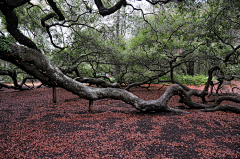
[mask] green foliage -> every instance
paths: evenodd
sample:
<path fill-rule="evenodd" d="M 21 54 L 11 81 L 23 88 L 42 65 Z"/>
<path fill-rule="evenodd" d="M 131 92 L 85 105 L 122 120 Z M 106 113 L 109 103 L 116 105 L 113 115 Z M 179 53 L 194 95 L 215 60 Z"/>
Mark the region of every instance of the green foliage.
<path fill-rule="evenodd" d="M 223 70 L 225 74 L 225 76 L 230 76 L 237 75 L 237 74 L 240 70 L 240 66 L 238 65 L 228 65 L 228 66 L 223 68 Z"/>
<path fill-rule="evenodd" d="M 194 85 L 196 86 L 203 85 L 207 82 L 208 78 L 209 77 L 201 74 L 193 76 L 189 75 L 175 74 L 174 75 L 174 79 L 178 81 L 183 84 L 188 85 Z M 168 74 L 159 78 L 161 80 L 170 80 L 170 75 Z M 214 81 L 217 79 L 213 78 L 213 82 Z M 169 81 L 168 83 L 170 83 Z"/>
<path fill-rule="evenodd" d="M 0 36 L 0 51 L 5 51 L 10 52 L 11 50 L 9 47 L 9 42 L 7 38 L 3 36 Z"/>
<path fill-rule="evenodd" d="M 175 79 L 184 84 L 189 85 L 203 85 L 207 82 L 208 78 L 207 76 L 201 75 L 197 75 L 193 76 L 189 75 L 184 75 L 176 74 L 175 76 L 174 74 L 174 79 Z"/>
<path fill-rule="evenodd" d="M 82 75 L 93 77 L 96 73 L 107 72 L 113 75 L 116 79 L 121 78 L 128 82 L 139 82 L 156 75 L 169 70 L 169 62 L 174 59 L 173 66 L 184 61 L 196 61 L 195 73 L 201 74 L 206 73 L 209 67 L 222 64 L 225 57 L 232 49 L 232 47 L 237 45 L 236 39 L 239 39 L 239 33 L 232 32 L 239 29 L 239 12 L 240 0 L 214 0 L 204 1 L 188 0 L 181 3 L 169 3 L 164 5 L 164 7 L 155 6 L 154 10 L 154 14 L 145 14 L 144 20 L 140 14 L 131 14 L 122 9 L 114 14 L 103 18 L 98 14 L 89 14 L 88 7 L 93 8 L 94 2 L 85 2 L 77 0 L 73 0 L 66 6 L 66 1 L 62 0 L 56 1 L 57 5 L 65 16 L 66 20 L 63 24 L 55 19 L 49 19 L 46 23 L 51 26 L 50 30 L 55 44 L 62 47 L 70 46 L 64 50 L 60 51 L 52 46 L 48 35 L 45 28 L 40 24 L 40 18 L 53 11 L 45 2 L 41 0 L 37 2 L 39 7 L 26 4 L 14 9 L 18 17 L 19 22 L 18 29 L 34 41 L 47 58 L 55 65 L 59 67 L 70 67 L 77 66 Z M 207 77 L 200 75 L 193 76 L 181 75 L 180 72 L 183 72 L 189 67 L 183 63 L 174 69 L 174 78 L 185 84 L 201 85 L 206 83 Z M 12 43 L 16 43 L 11 36 L 7 34 L 5 18 L 0 14 L 3 33 L 8 36 L 8 41 Z M 224 70 L 226 74 L 235 74 L 240 71 L 238 67 L 228 65 Z M 6 39 L 0 38 L 0 50 L 10 51 Z M 104 0 L 103 2 L 106 8 L 113 6 L 117 1 L 108 1 Z M 203 43 L 207 44 L 191 52 L 196 46 Z M 170 78 L 169 74 L 160 79 L 165 80 Z M 127 36 L 126 31 L 129 35 L 129 28 L 132 34 Z M 69 7 L 70 4 L 74 4 L 74 7 Z M 119 76 L 124 73 L 124 77 Z M 120 17 L 116 18 L 118 13 Z M 236 63 L 236 60 L 230 59 Z M 134 13 L 138 12 L 135 9 Z"/>
<path fill-rule="evenodd" d="M 140 75 L 137 73 L 133 74 L 135 73 L 130 73 L 126 75 L 125 78 L 125 82 L 130 83 L 140 82 L 146 79 L 145 78 L 145 77 Z"/>
<path fill-rule="evenodd" d="M 12 81 L 11 77 L 6 75 L 2 75 L 1 77 L 0 75 L 0 81 L 4 81 L 4 83 L 8 83 L 12 82 Z"/>
<path fill-rule="evenodd" d="M 13 81 L 11 77 L 7 75 L 1 75 L 0 77 L 0 81 L 4 81 L 4 83 L 13 83 Z M 25 77 L 28 75 L 25 73 L 17 73 L 17 81 L 22 81 L 24 78 Z"/>

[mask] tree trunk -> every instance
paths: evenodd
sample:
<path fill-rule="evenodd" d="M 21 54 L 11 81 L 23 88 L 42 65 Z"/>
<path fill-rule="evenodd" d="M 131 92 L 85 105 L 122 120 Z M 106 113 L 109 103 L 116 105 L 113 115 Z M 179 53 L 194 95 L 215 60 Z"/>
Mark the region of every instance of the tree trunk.
<path fill-rule="evenodd" d="M 89 107 L 88 111 L 90 111 L 91 113 L 93 106 L 93 100 L 89 100 Z"/>
<path fill-rule="evenodd" d="M 52 87 L 53 91 L 53 103 L 56 103 L 57 99 L 56 98 L 56 87 L 54 87 L 56 86 Z"/>
<path fill-rule="evenodd" d="M 187 72 L 189 75 L 194 76 L 194 62 L 188 62 L 187 67 Z"/>

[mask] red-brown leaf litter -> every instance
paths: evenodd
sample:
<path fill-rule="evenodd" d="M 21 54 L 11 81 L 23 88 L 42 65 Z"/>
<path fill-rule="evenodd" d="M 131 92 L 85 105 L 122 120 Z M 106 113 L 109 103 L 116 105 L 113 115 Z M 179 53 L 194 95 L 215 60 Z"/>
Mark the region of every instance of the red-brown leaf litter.
<path fill-rule="evenodd" d="M 240 114 L 225 112 L 197 112 L 197 110 L 190 110 L 184 104 L 178 103 L 179 97 L 175 96 L 168 102 L 169 106 L 183 109 L 192 113 L 191 114 L 171 113 L 166 112 L 156 113 L 142 113 L 138 111 L 130 105 L 118 100 L 104 99 L 93 102 L 93 112 L 88 112 L 88 100 L 82 99 L 75 95 L 60 88 L 57 88 L 57 104 L 52 103 L 52 89 L 47 87 L 25 91 L 8 91 L 4 88 L 0 93 L 0 158 L 81 158 L 142 158 L 140 159 L 149 158 L 240 158 Z M 150 92 L 142 88 L 133 88 L 129 91 L 142 98 L 148 100 L 159 98 L 164 93 L 166 86 L 159 90 L 157 89 L 161 86 L 156 85 L 150 87 Z M 230 102 L 224 102 L 224 104 L 239 106 L 239 104 Z M 193 100 L 200 102 L 200 98 L 192 97 Z"/>

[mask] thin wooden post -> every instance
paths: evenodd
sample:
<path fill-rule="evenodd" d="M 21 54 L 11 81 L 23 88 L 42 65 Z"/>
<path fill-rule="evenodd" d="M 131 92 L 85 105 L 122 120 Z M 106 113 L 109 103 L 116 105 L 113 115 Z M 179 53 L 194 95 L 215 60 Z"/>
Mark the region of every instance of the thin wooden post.
<path fill-rule="evenodd" d="M 93 107 L 93 100 L 89 100 L 89 110 L 87 110 L 91 112 Z"/>
<path fill-rule="evenodd" d="M 52 87 L 53 89 L 53 103 L 56 103 L 57 99 L 56 98 L 56 87 Z"/>

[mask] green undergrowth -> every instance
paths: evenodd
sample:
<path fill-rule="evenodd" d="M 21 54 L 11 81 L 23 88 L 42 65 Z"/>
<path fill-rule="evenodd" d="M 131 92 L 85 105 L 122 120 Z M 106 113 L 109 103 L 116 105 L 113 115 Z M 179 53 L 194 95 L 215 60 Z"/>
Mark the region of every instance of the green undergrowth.
<path fill-rule="evenodd" d="M 192 76 L 190 75 L 186 75 L 174 74 L 174 79 L 178 81 L 183 84 L 188 85 L 196 85 L 194 86 L 204 85 L 207 81 L 208 80 L 208 76 L 202 75 L 196 75 Z M 169 77 L 161 77 L 160 80 L 165 80 L 169 79 Z M 213 78 L 213 82 L 214 81 L 217 79 Z"/>
<path fill-rule="evenodd" d="M 208 76 L 200 75 L 190 76 L 192 75 L 177 75 L 179 74 L 175 75 L 175 79 L 184 84 L 189 85 L 203 85 L 207 82 L 208 78 Z"/>

